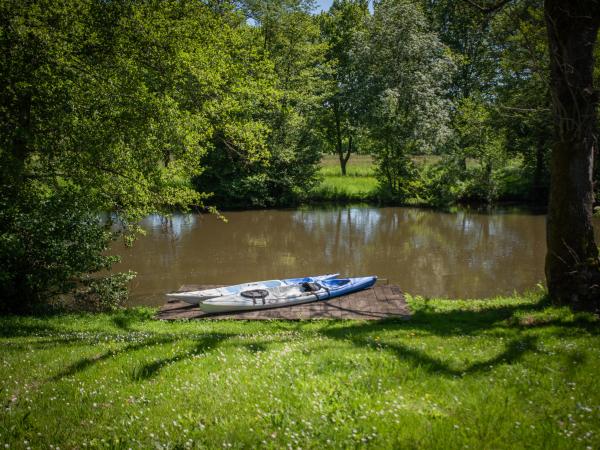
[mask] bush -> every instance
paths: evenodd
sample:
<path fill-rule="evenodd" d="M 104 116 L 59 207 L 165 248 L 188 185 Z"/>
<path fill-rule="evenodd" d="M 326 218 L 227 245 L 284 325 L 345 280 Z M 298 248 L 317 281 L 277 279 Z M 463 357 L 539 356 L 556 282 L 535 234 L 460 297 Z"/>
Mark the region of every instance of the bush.
<path fill-rule="evenodd" d="M 446 206 L 462 202 L 492 203 L 499 200 L 506 201 L 523 201 L 528 198 L 531 184 L 524 168 L 518 160 L 507 161 L 505 165 L 497 169 L 490 169 L 478 164 L 466 168 L 451 157 L 442 159 L 439 163 L 424 166 L 419 172 L 419 180 L 418 198 L 424 203 L 434 206 Z"/>
<path fill-rule="evenodd" d="M 218 147 L 206 154 L 202 161 L 204 171 L 193 179 L 197 191 L 212 192 L 211 202 L 221 208 L 258 208 L 296 205 L 308 197 L 308 193 L 318 184 L 319 178 L 317 166 L 321 155 L 311 148 L 303 149 L 296 148 L 295 152 L 271 149 L 266 160 L 251 161 L 238 156 L 234 157 Z"/>
<path fill-rule="evenodd" d="M 76 309 L 81 309 L 95 311 L 113 311 L 123 307 L 128 297 L 128 289 L 127 285 L 137 274 L 132 271 L 117 273 L 101 278 L 97 278 L 85 277 L 82 281 L 83 287 L 77 290 L 74 296 Z"/>
<path fill-rule="evenodd" d="M 86 275 L 109 268 L 119 257 L 103 255 L 113 234 L 102 225 L 99 216 L 89 211 L 86 201 L 75 188 L 62 187 L 51 193 L 41 189 L 35 190 L 31 188 L 25 189 L 8 205 L 5 199 L 0 205 L 0 291 L 4 300 L 0 308 L 13 311 L 27 311 L 40 306 L 56 296 L 73 291 Z M 102 290 L 99 285 L 94 287 L 98 292 Z"/>
<path fill-rule="evenodd" d="M 442 162 L 424 166 L 419 172 L 420 183 L 419 184 L 418 196 L 420 200 L 429 205 L 439 207 L 451 205 L 461 198 L 465 189 L 465 183 L 460 180 L 460 168 L 451 160 L 443 160 Z"/>
<path fill-rule="evenodd" d="M 381 150 L 376 153 L 374 157 L 377 167 L 375 171 L 375 175 L 379 183 L 379 196 L 385 203 L 404 203 L 409 199 L 414 198 L 417 194 L 419 185 L 418 176 L 418 172 L 412 160 L 406 154 L 403 150 L 395 148 L 390 150 Z"/>

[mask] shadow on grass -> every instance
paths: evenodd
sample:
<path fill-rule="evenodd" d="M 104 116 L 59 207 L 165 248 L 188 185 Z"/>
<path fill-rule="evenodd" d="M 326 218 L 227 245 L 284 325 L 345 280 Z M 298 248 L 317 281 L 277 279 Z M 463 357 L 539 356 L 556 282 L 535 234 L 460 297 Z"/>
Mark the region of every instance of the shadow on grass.
<path fill-rule="evenodd" d="M 44 322 L 44 317 L 26 320 L 18 316 L 0 316 L 0 338 L 26 337 L 37 336 L 43 337 L 59 331 L 60 330 L 56 327 Z"/>
<path fill-rule="evenodd" d="M 439 311 L 425 301 L 417 304 L 411 320 L 355 321 L 344 322 L 332 321 L 321 322 L 317 325 L 313 322 L 275 322 L 268 326 L 269 332 L 294 331 L 306 336 L 321 336 L 361 348 L 386 351 L 411 365 L 439 375 L 454 377 L 486 372 L 501 364 L 514 364 L 523 358 L 526 354 L 537 350 L 537 342 L 542 333 L 550 333 L 554 336 L 578 335 L 585 333 L 596 335 L 600 332 L 599 321 L 588 316 L 561 318 L 560 314 L 545 314 L 544 310 L 548 305 L 547 300 L 543 299 L 536 303 L 523 303 L 505 306 L 484 305 L 478 310 L 457 309 L 446 311 Z M 224 344 L 255 353 L 267 351 L 270 344 L 256 340 L 241 342 L 234 340 L 238 333 L 210 333 L 191 336 L 185 333 L 153 336 L 77 360 L 49 379 L 55 381 L 81 372 L 98 363 L 123 354 L 174 342 L 184 339 L 192 343 L 190 347 L 173 355 L 138 364 L 130 369 L 129 376 L 132 381 L 142 381 L 157 376 L 165 366 L 211 351 Z M 410 344 L 411 335 L 448 338 L 466 336 L 502 337 L 506 345 L 494 356 L 470 363 L 457 358 L 451 359 L 436 356 Z M 25 336 L 40 337 L 44 341 L 32 343 L 41 347 L 70 343 L 80 340 L 80 336 L 47 336 L 52 333 L 64 331 L 37 320 L 19 321 L 7 329 L 1 329 L 0 336 Z M 146 313 L 134 314 L 123 312 L 111 317 L 112 323 L 120 329 L 127 330 L 139 319 L 144 319 Z M 372 336 L 385 332 L 398 334 L 375 343 Z M 1 317 L 0 323 L 7 323 L 7 317 Z M 286 338 L 275 341 L 281 344 Z M 467 348 L 464 355 L 469 357 Z M 33 344 L 15 344 L 27 346 Z"/>
<path fill-rule="evenodd" d="M 126 345 L 120 348 L 113 350 L 109 350 L 99 354 L 89 357 L 82 358 L 71 364 L 50 379 L 56 381 L 66 377 L 74 375 L 97 363 L 122 354 L 135 351 L 146 348 L 172 342 L 177 338 L 173 336 L 167 336 L 165 337 L 161 337 L 149 339 L 144 341 Z"/>
<path fill-rule="evenodd" d="M 64 333 L 68 333 L 76 331 L 64 326 L 62 319 L 64 319 L 68 322 L 73 319 L 93 317 L 98 313 L 83 312 L 75 313 L 68 313 L 57 311 L 56 312 L 37 315 L 22 316 L 16 315 L 0 315 L 0 338 L 27 337 L 42 337 Z M 133 323 L 140 323 L 151 319 L 154 313 L 152 309 L 148 308 L 133 308 L 121 310 L 117 312 L 109 313 L 109 319 L 116 328 L 128 331 Z M 106 330 L 100 326 L 97 331 L 87 326 L 85 332 L 104 331 Z"/>
<path fill-rule="evenodd" d="M 191 358 L 197 355 L 209 353 L 216 348 L 237 335 L 209 334 L 197 340 L 193 349 L 180 353 L 168 358 L 163 358 L 135 367 L 131 372 L 130 376 L 133 381 L 141 381 L 149 379 L 157 375 L 161 369 L 171 364 Z M 268 343 L 254 341 L 249 343 L 240 343 L 232 344 L 237 348 L 244 348 L 254 354 L 268 350 Z M 281 340 L 277 343 L 285 342 L 285 340 Z"/>
<path fill-rule="evenodd" d="M 426 352 L 400 343 L 382 343 L 375 345 L 372 340 L 358 337 L 349 340 L 355 347 L 370 348 L 374 349 L 378 348 L 392 353 L 400 360 L 408 362 L 415 366 L 435 374 L 455 377 L 468 375 L 492 370 L 496 366 L 500 364 L 512 364 L 517 362 L 528 352 L 536 350 L 536 343 L 538 338 L 535 336 L 527 335 L 514 339 L 507 343 L 504 350 L 497 355 L 486 360 L 477 362 L 462 368 L 457 368 L 439 358 L 430 355 Z"/>
<path fill-rule="evenodd" d="M 153 377 L 164 367 L 168 365 L 199 354 L 211 352 L 215 348 L 222 342 L 230 338 L 230 335 L 218 334 L 209 334 L 196 340 L 193 350 L 180 353 L 168 358 L 163 358 L 134 367 L 130 374 L 130 378 L 135 381 L 139 381 L 146 380 Z"/>
<path fill-rule="evenodd" d="M 266 351 L 267 350 L 267 346 L 263 343 L 255 342 L 251 342 L 253 343 L 244 343 L 239 345 L 243 347 L 251 353 L 255 354 Z"/>
<path fill-rule="evenodd" d="M 20 343 L 12 342 L 2 344 L 4 348 L 15 350 L 49 350 L 52 348 L 62 346 L 88 346 L 90 342 L 84 341 L 78 337 L 73 336 L 71 337 L 51 338 L 41 337 L 34 342 L 29 341 Z"/>
<path fill-rule="evenodd" d="M 389 320 L 374 322 L 357 322 L 344 327 L 334 326 L 325 328 L 319 333 L 329 338 L 344 341 L 361 348 L 379 349 L 390 352 L 400 359 L 432 373 L 455 377 L 489 371 L 500 364 L 515 364 L 528 353 L 537 351 L 538 331 L 550 330 L 553 336 L 571 335 L 583 332 L 594 335 L 600 332 L 599 322 L 583 315 L 572 322 L 554 318 L 535 317 L 550 304 L 544 297 L 538 303 L 486 308 L 476 311 L 459 310 L 437 311 L 427 305 L 420 305 L 410 321 Z M 508 341 L 500 353 L 490 358 L 460 367 L 458 361 L 452 363 L 431 355 L 424 351 L 399 342 L 375 342 L 371 336 L 390 331 L 396 331 L 405 335 L 411 331 L 418 335 L 437 336 L 447 338 L 458 336 L 472 336 L 487 332 L 497 333 Z M 524 320 L 517 320 L 517 315 Z"/>
<path fill-rule="evenodd" d="M 420 305 L 413 313 L 409 320 L 391 318 L 383 320 L 353 323 L 345 327 L 333 326 L 329 327 L 323 332 L 329 337 L 344 339 L 357 334 L 366 334 L 381 331 L 413 331 L 430 335 L 449 337 L 461 335 L 477 335 L 481 333 L 496 330 L 502 331 L 513 330 L 541 329 L 551 327 L 557 327 L 556 334 L 567 333 L 569 329 L 578 332 L 582 330 L 593 335 L 600 335 L 600 323 L 596 320 L 591 320 L 589 316 L 582 315 L 571 321 L 553 317 L 535 316 L 551 304 L 544 296 L 539 302 L 507 306 L 483 308 L 479 310 L 462 310 L 436 311 L 434 307 L 427 305 Z"/>
<path fill-rule="evenodd" d="M 141 381 L 149 379 L 157 375 L 165 366 L 202 354 L 208 354 L 222 343 L 237 336 L 236 334 L 215 334 L 206 335 L 193 339 L 194 343 L 191 349 L 181 352 L 169 357 L 156 359 L 150 362 L 140 364 L 132 368 L 129 375 L 132 381 Z M 48 381 L 57 381 L 66 377 L 75 375 L 100 362 L 131 352 L 160 345 L 178 342 L 182 337 L 186 339 L 192 339 L 186 336 L 170 335 L 148 339 L 141 342 L 125 345 L 119 348 L 109 350 L 92 356 L 79 359 L 55 375 L 50 377 Z M 236 346 L 243 347 L 253 353 L 265 351 L 269 347 L 263 342 L 253 342 L 249 343 L 236 344 Z"/>
<path fill-rule="evenodd" d="M 114 326 L 118 328 L 126 331 L 130 330 L 132 324 L 149 320 L 153 317 L 154 311 L 147 309 L 134 308 L 130 309 L 126 309 L 113 314 L 111 317 L 111 320 Z"/>

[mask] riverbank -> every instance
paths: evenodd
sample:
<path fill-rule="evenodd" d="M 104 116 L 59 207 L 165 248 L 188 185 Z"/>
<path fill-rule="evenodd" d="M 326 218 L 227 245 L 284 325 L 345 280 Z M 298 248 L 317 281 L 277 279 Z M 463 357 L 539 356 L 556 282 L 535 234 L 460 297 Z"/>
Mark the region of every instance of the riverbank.
<path fill-rule="evenodd" d="M 525 296 L 474 301 L 408 299 L 414 314 L 410 321 L 369 323 L 357 321 L 275 322 L 189 322 L 167 323 L 152 320 L 155 309 L 139 308 L 111 314 L 0 318 L 0 400 L 5 408 L 0 418 L 0 443 L 13 448 L 39 447 L 84 448 L 300 447 L 304 448 L 353 447 L 393 448 L 404 447 L 449 448 L 597 448 L 600 444 L 600 395 L 594 375 L 600 370 L 600 338 L 597 318 L 546 305 L 540 293 Z"/>

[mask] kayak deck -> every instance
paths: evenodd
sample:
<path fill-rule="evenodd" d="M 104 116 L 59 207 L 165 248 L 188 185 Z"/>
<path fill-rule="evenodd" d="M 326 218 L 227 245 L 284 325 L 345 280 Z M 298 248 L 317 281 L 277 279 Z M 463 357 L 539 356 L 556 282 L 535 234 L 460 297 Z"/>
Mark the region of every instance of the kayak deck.
<path fill-rule="evenodd" d="M 206 313 L 196 306 L 180 301 L 171 301 L 162 306 L 156 317 L 161 320 L 202 319 L 221 320 L 297 320 L 332 319 L 377 320 L 391 318 L 408 318 L 411 314 L 399 287 L 394 285 L 377 285 L 374 287 L 332 299 L 296 305 L 255 311 L 234 312 L 226 313 Z M 181 287 L 179 291 L 187 291 L 205 289 L 219 286 L 186 285 Z"/>

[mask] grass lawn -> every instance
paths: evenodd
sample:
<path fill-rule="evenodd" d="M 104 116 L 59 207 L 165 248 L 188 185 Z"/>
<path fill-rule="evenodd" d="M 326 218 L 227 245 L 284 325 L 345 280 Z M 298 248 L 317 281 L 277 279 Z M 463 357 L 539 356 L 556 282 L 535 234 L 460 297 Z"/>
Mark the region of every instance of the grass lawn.
<path fill-rule="evenodd" d="M 0 331 L 0 448 L 207 448 L 343 448 L 354 447 L 389 448 L 600 448 L 600 340 L 598 319 L 545 305 L 539 295 L 528 296 L 481 301 L 409 300 L 414 313 L 412 320 L 371 323 L 358 321 L 270 322 L 158 322 L 151 319 L 152 309 L 137 309 L 111 314 L 88 314 L 30 318 L 2 317 Z"/>
<path fill-rule="evenodd" d="M 338 158 L 334 155 L 325 155 L 322 160 L 321 164 L 320 173 L 323 177 L 323 180 L 319 186 L 311 192 L 310 199 L 314 201 L 351 202 L 369 201 L 375 199 L 378 184 L 374 174 L 374 167 L 371 156 L 367 155 L 352 155 L 347 166 L 347 176 L 342 176 Z"/>

